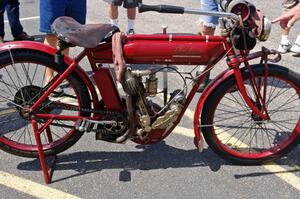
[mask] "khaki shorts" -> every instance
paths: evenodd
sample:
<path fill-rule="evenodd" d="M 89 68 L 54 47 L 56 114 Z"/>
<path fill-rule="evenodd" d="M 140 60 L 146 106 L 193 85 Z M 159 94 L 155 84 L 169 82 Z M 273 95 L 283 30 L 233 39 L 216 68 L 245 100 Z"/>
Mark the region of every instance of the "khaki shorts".
<path fill-rule="evenodd" d="M 138 6 L 138 3 L 140 3 L 140 0 L 103 0 L 106 2 L 110 4 L 110 5 L 117 6 L 121 6 L 123 3 L 123 7 L 126 8 L 134 8 Z"/>
<path fill-rule="evenodd" d="M 299 0 L 283 0 L 282 4 L 283 8 L 284 11 L 288 10 L 292 8 L 298 4 L 299 2 Z"/>

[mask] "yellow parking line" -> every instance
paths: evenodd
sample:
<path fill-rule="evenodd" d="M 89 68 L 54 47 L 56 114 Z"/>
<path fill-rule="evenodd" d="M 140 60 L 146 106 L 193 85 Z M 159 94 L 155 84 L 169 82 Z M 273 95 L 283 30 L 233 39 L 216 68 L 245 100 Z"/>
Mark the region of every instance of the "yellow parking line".
<path fill-rule="evenodd" d="M 285 181 L 290 184 L 298 190 L 300 191 L 300 178 L 293 174 L 285 170 L 285 169 L 278 165 L 273 162 L 269 162 L 271 163 L 264 164 L 264 167 L 270 171 L 274 172 L 276 176 L 277 176 Z M 295 171 L 299 172 L 299 168 L 296 168 L 291 171 L 295 172 Z"/>
<path fill-rule="evenodd" d="M 5 186 L 19 191 L 38 198 L 53 199 L 61 198 L 68 199 L 80 199 L 80 198 L 64 192 L 57 190 L 53 188 L 36 183 L 8 173 L 1 171 L 0 172 L 0 184 L 4 185 Z"/>
<path fill-rule="evenodd" d="M 17 112 L 17 109 L 15 108 L 10 108 L 6 109 L 0 110 L 0 116 L 5 115 L 6 115 Z"/>
<path fill-rule="evenodd" d="M 189 137 L 194 137 L 194 130 L 189 129 L 184 127 L 179 126 L 175 126 L 177 127 L 171 132 L 182 135 Z"/>
<path fill-rule="evenodd" d="M 274 162 L 270 162 L 261 166 L 273 173 L 281 179 L 289 184 L 295 188 L 300 191 L 300 178 L 294 174 L 286 170 L 282 167 L 278 165 Z M 174 129 L 173 133 L 179 134 L 190 137 L 194 137 L 194 131 L 190 129 L 178 126 Z M 187 109 L 185 113 L 185 117 L 186 115 L 189 119 L 193 120 L 194 116 L 194 112 L 190 109 Z M 300 171 L 299 169 L 293 169 L 293 172 L 298 171 Z"/>

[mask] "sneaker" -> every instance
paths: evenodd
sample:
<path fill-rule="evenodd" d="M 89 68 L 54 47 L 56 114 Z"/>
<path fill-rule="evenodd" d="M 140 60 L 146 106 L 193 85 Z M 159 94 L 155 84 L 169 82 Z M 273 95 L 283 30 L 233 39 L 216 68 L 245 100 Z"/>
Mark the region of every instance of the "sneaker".
<path fill-rule="evenodd" d="M 300 44 L 296 43 L 294 43 L 290 49 L 291 52 L 296 53 L 300 53 Z"/>
<path fill-rule="evenodd" d="M 4 43 L 4 41 L 3 37 L 0 37 L 0 44 L 3 43 Z"/>
<path fill-rule="evenodd" d="M 129 29 L 127 33 L 130 34 L 135 34 L 135 33 L 134 29 L 130 29 L 130 31 Z"/>
<path fill-rule="evenodd" d="M 25 32 L 22 32 L 22 33 L 16 36 L 14 36 L 14 41 L 26 40 L 33 41 L 34 39 L 34 37 L 30 36 Z"/>
<path fill-rule="evenodd" d="M 208 85 L 209 81 L 210 73 L 208 73 L 204 80 L 200 85 L 197 91 L 198 92 L 203 92 L 206 86 Z"/>
<path fill-rule="evenodd" d="M 280 44 L 277 51 L 280 53 L 286 53 L 291 49 L 292 45 L 292 43 L 290 42 L 285 43 L 287 44 Z"/>

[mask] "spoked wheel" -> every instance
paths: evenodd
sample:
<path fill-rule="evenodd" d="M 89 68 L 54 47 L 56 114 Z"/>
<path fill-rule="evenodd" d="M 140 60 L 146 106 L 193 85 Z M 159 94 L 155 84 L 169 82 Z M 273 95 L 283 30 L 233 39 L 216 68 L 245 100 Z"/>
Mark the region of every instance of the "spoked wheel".
<path fill-rule="evenodd" d="M 278 158 L 292 149 L 299 143 L 300 138 L 299 134 L 300 116 L 300 78 L 299 74 L 294 73 L 283 67 L 269 64 L 267 82 L 265 85 L 264 70 L 264 65 L 252 66 L 256 82 L 259 88 L 259 91 L 262 97 L 266 89 L 266 107 L 270 118 L 266 120 L 262 119 L 249 108 L 238 90 L 236 92 L 236 79 L 232 77 L 221 83 L 209 96 L 204 105 L 201 115 L 201 128 L 205 138 L 210 147 L 218 154 L 222 157 L 234 163 L 250 165 L 258 164 Z M 242 74 L 247 93 L 259 109 L 262 109 L 261 103 L 259 103 L 251 85 L 250 76 L 248 70 L 243 70 Z"/>
<path fill-rule="evenodd" d="M 82 133 L 74 129 L 76 121 L 69 121 L 67 116 L 90 116 L 88 112 L 81 111 L 90 109 L 90 96 L 85 85 L 76 73 L 74 72 L 65 80 L 59 85 L 60 91 L 55 90 L 32 114 L 29 108 L 34 104 L 50 85 L 51 83 L 46 84 L 46 67 L 50 68 L 54 70 L 54 77 L 63 71 L 66 66 L 59 66 L 55 64 L 52 56 L 40 52 L 29 50 L 13 50 L 15 51 L 0 54 L 0 148 L 15 155 L 26 157 L 36 157 L 38 156 L 36 143 L 31 122 L 33 119 L 37 121 L 38 127 L 41 130 L 43 125 L 50 122 L 50 125 L 41 132 L 41 139 L 42 145 L 45 155 L 51 155 L 56 154 L 65 150 L 71 146 L 81 137 Z M 39 114 L 50 114 L 63 116 L 58 119 L 56 118 L 51 121 L 46 118 L 40 118 L 36 116 Z"/>

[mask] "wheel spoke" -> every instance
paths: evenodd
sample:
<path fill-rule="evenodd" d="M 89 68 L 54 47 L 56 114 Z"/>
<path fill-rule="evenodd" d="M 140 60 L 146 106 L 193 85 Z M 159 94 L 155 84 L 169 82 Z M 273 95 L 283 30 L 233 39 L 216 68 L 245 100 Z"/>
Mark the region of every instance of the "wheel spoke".
<path fill-rule="evenodd" d="M 12 85 L 7 83 L 2 80 L 0 80 L 0 83 L 3 83 L 5 86 L 9 91 L 12 96 L 14 96 L 14 95 L 10 88 L 12 88 L 16 90 L 18 89 Z"/>
<path fill-rule="evenodd" d="M 28 71 L 26 68 L 24 63 L 21 63 L 22 68 L 24 73 L 26 76 L 26 80 L 25 85 L 29 85 L 27 83 L 28 80 L 29 82 L 29 84 L 32 85 L 32 82 L 29 76 Z"/>

